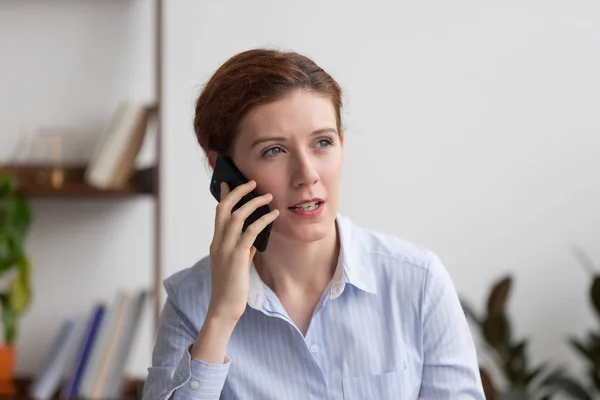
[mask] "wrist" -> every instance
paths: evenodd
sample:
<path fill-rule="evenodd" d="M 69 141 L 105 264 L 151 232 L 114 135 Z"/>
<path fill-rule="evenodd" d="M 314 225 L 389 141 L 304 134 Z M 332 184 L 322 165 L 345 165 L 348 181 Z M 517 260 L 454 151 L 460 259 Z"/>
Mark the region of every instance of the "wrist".
<path fill-rule="evenodd" d="M 226 323 L 219 319 L 216 319 L 211 316 L 206 318 L 199 332 L 195 342 L 190 349 L 190 355 L 192 359 L 196 359 L 215 364 L 221 364 L 225 362 L 225 357 L 228 343 L 233 331 L 235 325 Z"/>
<path fill-rule="evenodd" d="M 230 337 L 238 321 L 237 319 L 232 318 L 215 313 L 209 310 L 205 319 L 203 326 L 205 328 L 216 334 L 225 336 L 226 337 Z"/>
<path fill-rule="evenodd" d="M 224 307 L 216 302 L 211 301 L 209 304 L 206 317 L 206 321 L 224 328 L 229 328 L 233 329 L 242 315 L 231 311 L 232 311 L 230 307 Z"/>

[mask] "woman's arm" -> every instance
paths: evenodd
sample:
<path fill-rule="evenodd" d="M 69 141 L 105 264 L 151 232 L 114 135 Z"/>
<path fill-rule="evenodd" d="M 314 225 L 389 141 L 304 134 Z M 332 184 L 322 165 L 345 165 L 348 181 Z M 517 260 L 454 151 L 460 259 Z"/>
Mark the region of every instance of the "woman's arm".
<path fill-rule="evenodd" d="M 426 399 L 447 400 L 445 399 L 485 400 L 484 394 L 479 373 L 476 351 L 468 325 L 453 283 L 448 273 L 437 256 L 434 257 L 429 267 L 423 291 L 422 316 L 424 363 L 420 396 Z"/>
<path fill-rule="evenodd" d="M 239 319 L 245 310 L 249 288 L 249 277 L 250 265 L 256 251 L 253 244 L 258 234 L 279 215 L 276 209 L 254 221 L 243 233 L 243 224 L 255 209 L 272 201 L 272 195 L 266 194 L 252 199 L 232 213 L 233 207 L 257 186 L 254 180 L 230 190 L 227 184 L 221 184 L 221 201 L 217 204 L 213 240 L 210 247 L 210 293 L 202 292 L 209 295 L 210 300 L 204 299 L 205 308 L 195 300 L 181 300 L 185 303 L 179 306 L 172 299 L 177 292 L 188 290 L 198 293 L 198 288 L 173 288 L 166 286 L 169 296 L 160 318 L 152 363 L 144 389 L 143 400 L 165 400 L 175 392 L 174 399 L 201 400 L 219 399 L 231 361 L 226 356 L 227 344 Z M 197 332 L 185 312 L 193 313 L 203 309 L 202 328 Z M 198 282 L 199 276 L 182 276 L 183 283 Z"/>
<path fill-rule="evenodd" d="M 171 398 L 176 399 L 183 398 L 187 400 L 196 399 L 219 399 L 230 365 L 230 361 L 225 355 L 225 351 L 229 338 L 224 333 L 224 329 L 207 318 L 198 334 L 189 320 L 169 297 L 166 302 L 161 314 L 152 359 L 152 365 L 148 370 L 148 374 L 144 387 L 143 400 L 165 400 Z M 204 358 L 208 361 L 192 357 L 192 348 L 200 346 L 195 357 Z M 215 362 L 218 358 L 222 362 Z"/>

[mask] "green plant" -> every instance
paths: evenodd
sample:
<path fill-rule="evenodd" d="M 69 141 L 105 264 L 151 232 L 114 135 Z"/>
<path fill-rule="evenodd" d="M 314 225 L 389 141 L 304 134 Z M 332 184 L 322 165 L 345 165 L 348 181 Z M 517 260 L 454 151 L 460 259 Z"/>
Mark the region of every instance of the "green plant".
<path fill-rule="evenodd" d="M 586 363 L 587 375 L 589 380 L 588 391 L 590 398 L 596 398 L 600 397 L 600 331 L 596 330 L 591 330 L 585 338 L 580 339 L 573 337 L 569 338 L 570 344 L 575 351 L 584 358 Z M 589 272 L 592 278 L 589 290 L 590 302 L 596 316 L 600 318 L 600 275 L 596 272 L 597 270 L 589 257 L 581 250 L 575 249 L 575 255 L 579 260 L 584 268 Z"/>
<path fill-rule="evenodd" d="M 0 288 L 0 304 L 2 308 L 2 319 L 4 330 L 4 343 L 9 346 L 13 345 L 16 339 L 19 319 L 26 311 L 31 301 L 32 295 L 30 285 L 30 262 L 25 249 L 25 244 L 31 221 L 30 207 L 26 199 L 17 194 L 15 181 L 9 176 L 0 174 L 0 280 L 2 284 Z"/>
<path fill-rule="evenodd" d="M 463 299 L 461 302 L 466 315 L 478 327 L 494 363 L 506 384 L 503 389 L 499 389 L 486 369 L 480 368 L 482 378 L 495 398 L 502 400 L 541 400 L 550 399 L 553 394 L 564 392 L 580 399 L 592 400 L 590 397 L 577 397 L 587 395 L 584 389 L 575 381 L 569 378 L 560 367 L 551 368 L 546 364 L 531 366 L 527 354 L 528 340 L 515 340 L 512 336 L 511 324 L 506 309 L 512 283 L 512 276 L 505 276 L 494 284 L 488 298 L 486 312 L 479 316 Z"/>

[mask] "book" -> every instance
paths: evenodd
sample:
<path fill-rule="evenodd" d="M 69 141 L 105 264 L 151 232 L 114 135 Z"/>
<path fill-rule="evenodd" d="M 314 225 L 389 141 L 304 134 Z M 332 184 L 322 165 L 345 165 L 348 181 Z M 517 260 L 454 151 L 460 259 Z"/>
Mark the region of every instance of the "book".
<path fill-rule="evenodd" d="M 89 354 L 93 348 L 99 327 L 105 312 L 106 306 L 100 303 L 95 306 L 87 321 L 86 329 L 81 341 L 80 340 L 78 352 L 70 369 L 69 376 L 61 391 L 61 398 L 66 399 L 76 399 L 79 385 L 87 364 L 89 358 Z"/>
<path fill-rule="evenodd" d="M 146 105 L 127 101 L 123 101 L 118 104 L 109 124 L 96 145 L 91 159 L 86 168 L 84 176 L 85 181 L 92 186 L 103 189 L 119 189 L 125 187 L 134 172 L 136 157 L 143 143 L 148 123 L 150 108 Z"/>
<path fill-rule="evenodd" d="M 78 397 L 84 399 L 91 399 L 93 396 L 94 388 L 99 381 L 99 378 L 104 367 L 107 356 L 112 350 L 115 335 L 118 331 L 118 327 L 123 317 L 125 306 L 130 295 L 122 291 L 117 293 L 115 302 L 110 307 L 103 322 L 100 326 L 96 343 L 91 351 L 89 363 L 84 372 L 78 391 Z"/>
<path fill-rule="evenodd" d="M 112 384 L 103 386 L 109 390 L 103 397 L 97 399 L 107 398 L 111 399 L 118 398 L 123 389 L 125 378 L 125 370 L 133 345 L 133 340 L 136 336 L 142 315 L 145 308 L 148 292 L 147 290 L 140 290 L 133 298 L 127 314 L 123 331 L 118 343 L 118 350 L 114 361 L 111 366 L 110 373 L 108 380 Z"/>
<path fill-rule="evenodd" d="M 116 384 L 110 379 L 110 375 L 113 373 L 115 361 L 118 357 L 120 350 L 120 342 L 123 335 L 124 329 L 130 319 L 130 309 L 132 306 L 132 300 L 131 295 L 125 295 L 119 305 L 118 317 L 115 321 L 105 352 L 102 356 L 102 360 L 91 387 L 91 393 L 88 393 L 87 399 L 103 399 L 110 398 L 105 395 L 110 387 Z"/>
<path fill-rule="evenodd" d="M 29 390 L 29 396 L 33 399 L 40 400 L 51 399 L 58 390 L 63 381 L 67 371 L 79 346 L 83 325 L 83 321 L 80 317 L 70 316 L 65 319 L 59 329 L 50 348 L 46 354 L 43 362 L 35 377 Z"/>

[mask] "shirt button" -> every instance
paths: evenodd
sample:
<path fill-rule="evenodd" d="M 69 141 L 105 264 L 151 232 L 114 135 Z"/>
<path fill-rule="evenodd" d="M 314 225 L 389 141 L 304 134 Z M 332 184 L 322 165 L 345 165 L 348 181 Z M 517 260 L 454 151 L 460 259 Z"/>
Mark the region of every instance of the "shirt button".
<path fill-rule="evenodd" d="M 311 344 L 310 351 L 313 353 L 317 353 L 319 349 L 317 345 L 315 344 L 313 344 L 312 346 Z"/>
<path fill-rule="evenodd" d="M 195 381 L 192 381 L 191 384 L 191 388 L 195 390 L 199 388 L 200 386 L 199 382 Z"/>

